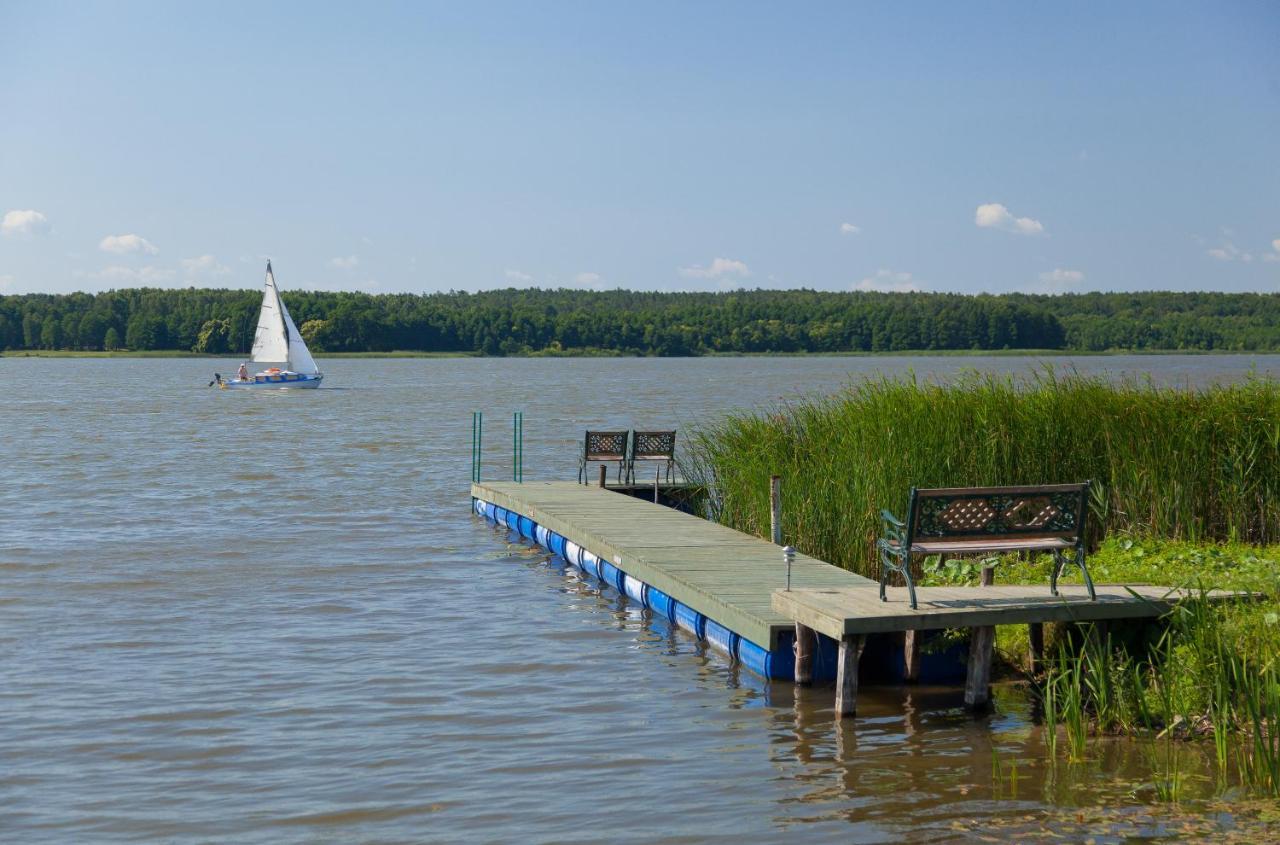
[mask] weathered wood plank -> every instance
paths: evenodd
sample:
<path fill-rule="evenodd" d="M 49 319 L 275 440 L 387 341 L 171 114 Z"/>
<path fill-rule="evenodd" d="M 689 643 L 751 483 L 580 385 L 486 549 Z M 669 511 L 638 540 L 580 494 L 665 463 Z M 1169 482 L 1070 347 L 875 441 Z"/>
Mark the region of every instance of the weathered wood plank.
<path fill-rule="evenodd" d="M 1060 585 L 1060 597 L 1051 596 L 1043 586 L 998 585 L 972 588 L 917 587 L 918 609 L 910 609 L 904 588 L 889 588 L 889 602 L 880 602 L 877 589 L 860 585 L 844 588 L 775 590 L 772 599 L 773 608 L 787 617 L 836 640 L 854 634 L 1064 621 L 1081 622 L 1160 616 L 1188 593 L 1184 591 L 1148 586 L 1097 586 L 1097 601 L 1090 601 L 1084 586 Z M 1224 591 L 1214 591 L 1209 597 L 1222 600 L 1243 595 Z"/>
<path fill-rule="evenodd" d="M 794 622 L 774 609 L 770 593 L 785 583 L 785 570 L 781 550 L 776 545 L 706 520 L 599 487 L 557 482 L 488 482 L 472 486 L 472 495 L 529 518 L 757 644 L 772 648 L 779 633 L 794 628 Z M 793 585 L 809 588 L 843 587 L 874 582 L 808 556 L 798 554 L 792 570 Z"/>

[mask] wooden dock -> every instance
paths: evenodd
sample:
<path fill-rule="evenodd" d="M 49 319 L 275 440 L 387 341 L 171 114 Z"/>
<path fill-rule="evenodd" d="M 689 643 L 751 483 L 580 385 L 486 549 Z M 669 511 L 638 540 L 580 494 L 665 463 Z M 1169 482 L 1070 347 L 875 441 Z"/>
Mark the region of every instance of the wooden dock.
<path fill-rule="evenodd" d="M 811 682 L 819 634 L 838 643 L 836 712 L 841 716 L 854 715 L 858 662 L 867 634 L 903 632 L 907 680 L 913 679 L 919 652 L 916 632 L 944 628 L 971 628 L 965 700 L 972 708 L 986 706 L 995 625 L 1031 625 L 1033 651 L 1047 621 L 1094 622 L 1160 616 L 1186 594 L 1162 587 L 1097 585 L 1097 601 L 1090 601 L 1083 586 L 1060 585 L 1060 596 L 1051 596 L 1047 582 L 1030 586 L 918 587 L 918 609 L 911 609 L 905 588 L 889 588 L 887 602 L 879 599 L 878 583 L 800 553 L 792 564 L 792 589 L 785 590 L 786 571 L 782 548 L 710 521 L 610 489 L 571 482 L 484 482 L 471 485 L 474 512 L 498 521 L 614 585 L 620 591 L 718 647 L 765 677 Z M 1234 594 L 1214 593 L 1216 599 Z"/>
<path fill-rule="evenodd" d="M 772 592 L 785 584 L 786 572 L 780 547 L 699 517 L 609 490 L 570 482 L 485 482 L 472 485 L 472 498 L 512 511 L 563 537 L 642 582 L 662 592 L 768 651 L 790 656 L 790 638 L 794 632 L 794 620 L 772 607 Z M 875 587 L 875 582 L 809 556 L 797 554 L 792 569 L 793 583 L 816 588 Z"/>

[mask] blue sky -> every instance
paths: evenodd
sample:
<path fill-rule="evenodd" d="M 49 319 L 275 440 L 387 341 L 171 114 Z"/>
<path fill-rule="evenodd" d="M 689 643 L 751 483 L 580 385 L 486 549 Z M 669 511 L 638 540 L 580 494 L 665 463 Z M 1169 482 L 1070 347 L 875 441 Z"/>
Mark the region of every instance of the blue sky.
<path fill-rule="evenodd" d="M 282 287 L 389 292 L 531 286 L 684 290 L 772 287 L 959 291 L 1176 290 L 1280 291 L 1280 6 L 1274 3 L 1138 4 L 907 4 L 525 3 L 519 4 L 41 3 L 0 2 L 0 292 L 99 290 L 130 285 L 257 287 L 264 258 L 271 255 Z"/>

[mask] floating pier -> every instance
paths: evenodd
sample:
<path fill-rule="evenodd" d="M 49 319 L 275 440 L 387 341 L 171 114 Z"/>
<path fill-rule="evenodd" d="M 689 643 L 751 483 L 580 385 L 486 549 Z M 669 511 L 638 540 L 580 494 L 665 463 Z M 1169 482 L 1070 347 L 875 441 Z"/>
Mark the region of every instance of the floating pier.
<path fill-rule="evenodd" d="M 905 678 L 913 680 L 919 664 L 919 631 L 970 627 L 965 703 L 974 708 L 986 705 L 995 625 L 1029 624 L 1034 644 L 1042 639 L 1043 622 L 1093 622 L 1161 616 L 1187 593 L 1162 587 L 1097 585 L 1097 601 L 1090 601 L 1084 587 L 1061 585 L 1058 597 L 1050 594 L 1048 586 L 917 587 L 918 609 L 910 608 L 906 588 L 889 588 L 887 601 L 880 601 L 878 583 L 817 559 L 796 553 L 791 569 L 792 589 L 787 590 L 783 550 L 778 546 L 705 519 L 610 489 L 571 482 L 473 482 L 471 489 L 473 510 L 560 556 L 766 678 L 806 683 L 823 676 L 836 677 L 836 715 L 854 715 L 859 661 L 868 634 L 904 632 Z M 1227 598 L 1237 594 L 1214 591 L 1210 598 Z"/>
<path fill-rule="evenodd" d="M 794 620 L 772 607 L 772 591 L 786 581 L 781 547 L 701 518 L 600 487 L 567 482 L 473 483 L 471 490 L 475 512 L 506 525 L 631 597 L 767 678 L 792 680 L 794 668 Z M 875 582 L 809 556 L 797 554 L 792 567 L 793 582 L 814 588 L 877 587 Z"/>

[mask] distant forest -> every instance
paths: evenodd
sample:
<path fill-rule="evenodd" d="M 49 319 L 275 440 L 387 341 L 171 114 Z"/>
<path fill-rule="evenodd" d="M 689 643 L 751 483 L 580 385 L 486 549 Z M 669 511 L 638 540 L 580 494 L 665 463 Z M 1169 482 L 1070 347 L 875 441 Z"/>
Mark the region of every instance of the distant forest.
<path fill-rule="evenodd" d="M 1280 350 L 1280 294 L 1175 293 L 1171 292 L 978 295 L 764 290 L 702 293 L 512 289 L 477 293 L 381 294 L 338 292 L 287 292 L 283 296 L 304 337 L 316 352 L 436 351 L 506 355 L 545 352 L 608 352 L 657 356 L 777 352 L 880 352 L 918 350 Z M 0 295 L 0 350 L 188 350 L 213 354 L 246 352 L 251 345 L 261 298 L 259 290 L 128 289 L 97 293 Z"/>

